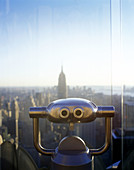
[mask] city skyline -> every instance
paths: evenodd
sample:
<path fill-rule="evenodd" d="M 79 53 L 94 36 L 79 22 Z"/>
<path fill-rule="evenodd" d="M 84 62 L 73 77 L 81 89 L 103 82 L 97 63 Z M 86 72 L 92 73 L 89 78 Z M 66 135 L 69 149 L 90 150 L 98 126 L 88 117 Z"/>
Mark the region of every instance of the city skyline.
<path fill-rule="evenodd" d="M 133 44 L 134 34 L 133 30 L 134 24 L 131 22 L 134 17 L 133 10 L 134 2 L 130 1 L 126 2 L 122 0 L 122 21 L 120 24 L 120 7 L 119 1 L 112 1 L 111 9 L 112 15 L 112 25 L 110 24 L 110 1 L 105 0 L 101 1 L 97 0 L 93 1 L 84 0 L 84 1 L 65 0 L 64 2 L 60 0 L 55 1 L 53 0 L 49 1 L 33 0 L 35 1 L 28 0 L 16 1 L 18 0 L 10 1 L 0 1 L 0 61 L 1 65 L 0 70 L 1 73 L 0 78 L 0 86 L 53 86 L 58 84 L 57 80 L 60 72 L 61 66 L 62 64 L 67 81 L 67 85 L 73 86 L 78 85 L 82 86 L 85 85 L 111 85 L 111 80 L 113 85 L 120 85 L 124 84 L 133 86 L 134 81 L 132 68 L 133 66 Z M 111 29 L 112 26 L 112 53 L 111 52 Z M 122 36 L 122 42 L 120 42 L 120 36 Z"/>

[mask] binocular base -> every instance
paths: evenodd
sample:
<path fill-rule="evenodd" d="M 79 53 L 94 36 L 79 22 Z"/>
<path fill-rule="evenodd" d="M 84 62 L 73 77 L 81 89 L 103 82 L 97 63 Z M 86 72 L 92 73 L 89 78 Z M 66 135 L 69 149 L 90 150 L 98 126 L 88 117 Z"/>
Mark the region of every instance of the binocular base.
<path fill-rule="evenodd" d="M 56 148 L 55 153 L 52 157 L 51 160 L 51 169 L 54 170 L 76 170 L 74 169 L 81 170 L 91 170 L 91 168 L 92 160 L 90 155 L 89 150 L 82 139 L 76 136 L 70 136 L 66 137 L 60 142 L 58 147 Z"/>
<path fill-rule="evenodd" d="M 59 165 L 55 163 L 52 161 L 51 168 L 51 170 L 91 170 L 91 162 L 85 165 L 77 166 L 69 166 Z"/>

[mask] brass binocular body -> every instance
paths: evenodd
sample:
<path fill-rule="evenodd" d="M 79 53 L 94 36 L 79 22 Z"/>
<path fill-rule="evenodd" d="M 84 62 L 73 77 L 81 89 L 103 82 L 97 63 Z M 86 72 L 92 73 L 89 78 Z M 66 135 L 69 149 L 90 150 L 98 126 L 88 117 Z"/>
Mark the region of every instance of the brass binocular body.
<path fill-rule="evenodd" d="M 111 133 L 111 127 L 110 123 L 111 123 L 110 119 L 114 116 L 115 110 L 116 109 L 112 106 L 97 106 L 92 102 L 88 100 L 79 98 L 66 98 L 68 99 L 63 99 L 57 100 L 51 103 L 47 106 L 41 107 L 31 107 L 29 111 L 29 114 L 32 119 L 33 117 L 33 129 L 34 143 L 35 147 L 40 153 L 48 155 L 52 155 L 55 153 L 55 149 L 49 149 L 43 148 L 39 142 L 39 118 L 45 118 L 52 122 L 57 123 L 68 123 L 70 127 L 70 130 L 73 130 L 75 122 L 76 123 L 85 123 L 93 121 L 97 118 L 101 118 L 101 117 L 105 118 L 105 144 L 101 148 L 95 149 L 90 149 L 89 151 L 91 155 L 98 155 L 104 153 L 108 148 L 110 143 Z M 61 147 L 59 144 L 59 148 Z M 63 141 L 62 144 L 64 143 Z"/>

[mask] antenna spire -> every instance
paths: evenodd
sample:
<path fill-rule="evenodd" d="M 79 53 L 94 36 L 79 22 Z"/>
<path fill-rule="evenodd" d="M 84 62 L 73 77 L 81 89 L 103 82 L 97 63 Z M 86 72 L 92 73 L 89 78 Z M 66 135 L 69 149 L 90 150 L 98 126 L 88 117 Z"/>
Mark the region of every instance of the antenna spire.
<path fill-rule="evenodd" d="M 61 65 L 61 72 L 63 72 L 63 65 Z"/>

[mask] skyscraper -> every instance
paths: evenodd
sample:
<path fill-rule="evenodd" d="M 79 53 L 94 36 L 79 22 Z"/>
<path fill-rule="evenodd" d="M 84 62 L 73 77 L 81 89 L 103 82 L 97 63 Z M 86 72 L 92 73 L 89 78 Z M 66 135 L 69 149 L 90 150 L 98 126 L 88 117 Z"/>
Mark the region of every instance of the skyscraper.
<path fill-rule="evenodd" d="M 61 72 L 59 76 L 58 83 L 58 99 L 62 99 L 67 97 L 67 92 L 66 79 L 65 74 L 63 72 L 63 67 L 61 67 Z"/>

